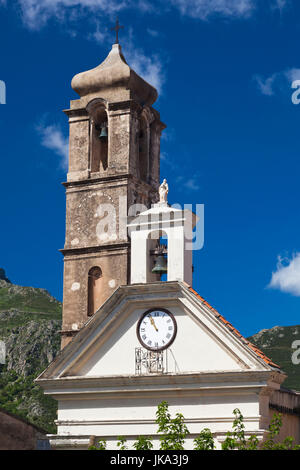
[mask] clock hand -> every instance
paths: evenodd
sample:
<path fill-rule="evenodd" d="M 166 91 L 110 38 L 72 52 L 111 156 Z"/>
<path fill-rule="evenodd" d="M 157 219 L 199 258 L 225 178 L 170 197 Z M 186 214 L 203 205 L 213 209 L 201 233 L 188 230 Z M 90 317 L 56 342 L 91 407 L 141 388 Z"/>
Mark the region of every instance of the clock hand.
<path fill-rule="evenodd" d="M 150 321 L 151 323 L 154 327 L 157 332 L 158 332 L 158 330 L 155 324 L 155 322 L 152 316 L 150 316 Z"/>

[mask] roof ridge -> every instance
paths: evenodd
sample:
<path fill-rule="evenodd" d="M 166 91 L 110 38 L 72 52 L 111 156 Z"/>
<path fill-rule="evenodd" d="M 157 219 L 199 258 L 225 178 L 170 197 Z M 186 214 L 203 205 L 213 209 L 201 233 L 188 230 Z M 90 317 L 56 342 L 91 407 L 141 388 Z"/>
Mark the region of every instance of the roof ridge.
<path fill-rule="evenodd" d="M 267 356 L 256 346 L 252 343 L 246 338 L 227 320 L 199 294 L 187 283 L 185 281 L 181 282 L 188 288 L 188 290 L 201 300 L 209 309 L 213 311 L 216 317 L 224 323 L 226 327 L 227 327 L 241 340 L 246 343 L 249 348 L 254 351 L 257 356 L 264 360 L 264 362 L 271 366 L 276 368 L 281 369 L 281 367 L 273 362 L 272 359 Z"/>

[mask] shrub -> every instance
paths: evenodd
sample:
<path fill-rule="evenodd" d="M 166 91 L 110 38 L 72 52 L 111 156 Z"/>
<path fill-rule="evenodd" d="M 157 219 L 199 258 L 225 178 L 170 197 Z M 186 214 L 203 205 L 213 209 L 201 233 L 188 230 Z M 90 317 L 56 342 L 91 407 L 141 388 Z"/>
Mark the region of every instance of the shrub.
<path fill-rule="evenodd" d="M 245 435 L 245 428 L 243 415 L 239 409 L 235 409 L 233 413 L 235 417 L 232 426 L 232 431 L 228 431 L 225 439 L 222 445 L 222 450 L 300 450 L 300 445 L 294 445 L 294 437 L 287 437 L 281 442 L 275 442 L 275 438 L 279 435 L 282 424 L 282 414 L 274 414 L 269 427 L 266 438 L 262 444 L 256 435 L 251 435 L 248 439 Z M 175 418 L 171 418 L 168 407 L 167 401 L 162 401 L 158 406 L 156 414 L 156 422 L 158 426 L 157 432 L 160 436 L 160 450 L 184 450 L 185 439 L 190 432 L 184 422 L 183 414 L 177 413 Z M 194 450 L 214 450 L 215 447 L 213 435 L 209 429 L 205 428 L 200 433 L 198 437 L 194 439 Z M 137 441 L 133 445 L 134 449 L 139 450 L 150 450 L 154 447 L 151 438 L 144 436 L 139 436 Z M 100 440 L 97 446 L 92 446 L 88 448 L 91 450 L 106 450 L 106 441 Z M 125 437 L 121 436 L 116 444 L 120 450 L 127 450 Z"/>

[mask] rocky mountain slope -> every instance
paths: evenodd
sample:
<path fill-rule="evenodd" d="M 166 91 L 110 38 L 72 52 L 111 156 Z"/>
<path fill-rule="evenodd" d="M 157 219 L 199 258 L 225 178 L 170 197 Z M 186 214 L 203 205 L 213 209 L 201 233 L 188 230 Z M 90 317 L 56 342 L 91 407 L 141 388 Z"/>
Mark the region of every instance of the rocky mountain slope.
<path fill-rule="evenodd" d="M 3 268 L 0 272 L 0 340 L 4 342 L 6 351 L 5 364 L 0 365 L 0 407 L 20 416 L 35 424 L 49 432 L 55 432 L 54 420 L 56 416 L 56 402 L 49 397 L 45 397 L 39 386 L 34 384 L 34 380 L 40 372 L 44 370 L 58 353 L 60 349 L 61 303 L 52 297 L 46 290 L 36 288 L 13 285 L 6 277 Z"/>
<path fill-rule="evenodd" d="M 300 325 L 296 325 L 294 326 L 276 326 L 267 330 L 263 330 L 249 338 L 248 339 L 260 349 L 277 364 L 281 366 L 282 370 L 287 373 L 288 377 L 283 384 L 284 387 L 300 391 L 300 364 L 293 364 L 292 360 L 292 356 L 295 351 L 292 346 L 295 340 L 300 340 Z"/>

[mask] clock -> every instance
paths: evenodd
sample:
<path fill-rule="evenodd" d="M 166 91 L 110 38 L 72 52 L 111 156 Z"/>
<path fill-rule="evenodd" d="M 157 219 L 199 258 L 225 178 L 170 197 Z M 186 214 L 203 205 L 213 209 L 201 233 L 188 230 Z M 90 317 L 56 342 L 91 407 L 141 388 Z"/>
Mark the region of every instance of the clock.
<path fill-rule="evenodd" d="M 158 308 L 156 309 L 151 309 L 145 312 L 139 320 L 137 327 L 137 337 L 142 346 L 147 349 L 153 351 L 161 351 L 169 347 L 173 342 L 176 336 L 177 330 L 177 324 L 174 315 L 166 309 Z"/>

